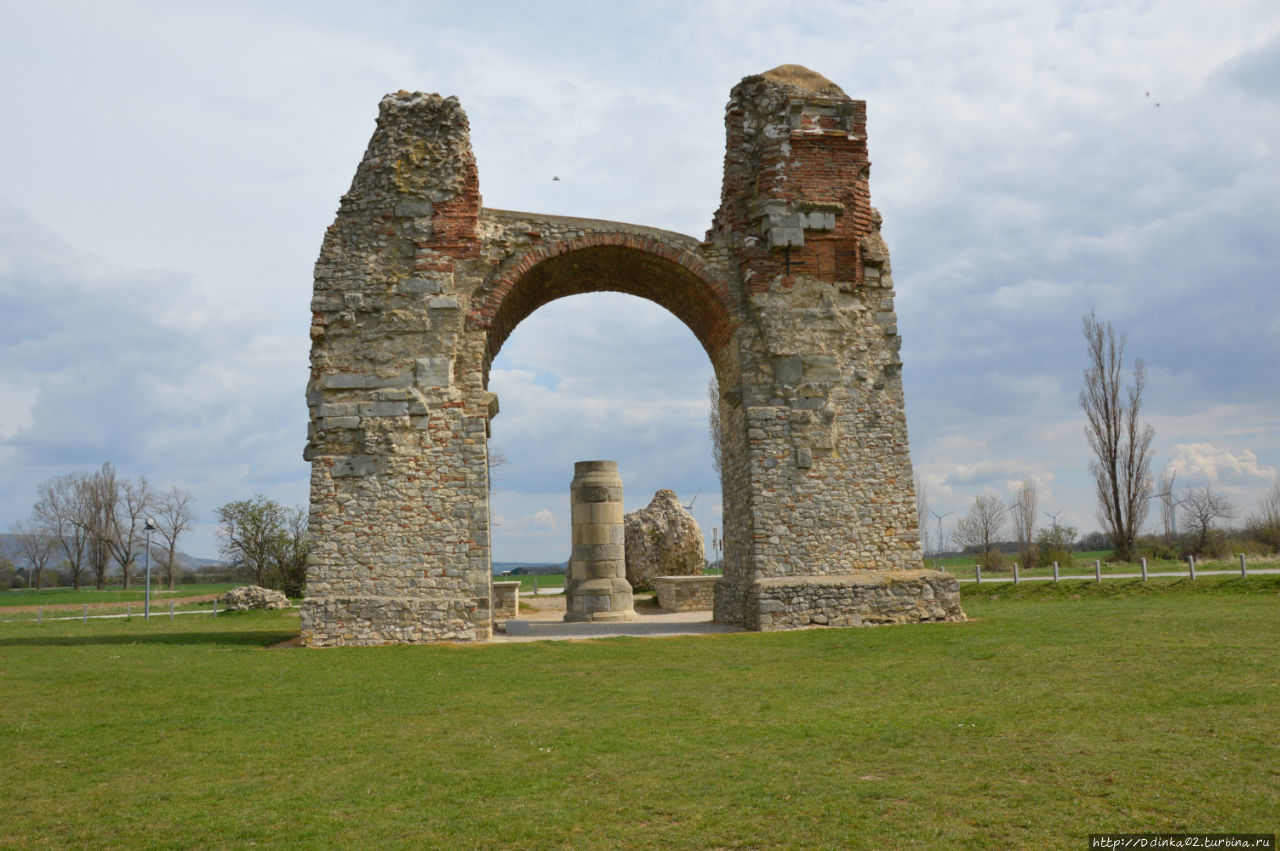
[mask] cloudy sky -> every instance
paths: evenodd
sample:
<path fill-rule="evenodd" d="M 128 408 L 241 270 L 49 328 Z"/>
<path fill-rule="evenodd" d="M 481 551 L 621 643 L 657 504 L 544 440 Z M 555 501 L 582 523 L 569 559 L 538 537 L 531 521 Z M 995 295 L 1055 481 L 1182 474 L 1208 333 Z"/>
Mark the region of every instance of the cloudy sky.
<path fill-rule="evenodd" d="M 28 514 L 40 481 L 110 461 L 122 472 L 193 490 L 202 522 L 183 549 L 213 557 L 216 506 L 259 492 L 292 505 L 306 502 L 305 404 L 312 263 L 372 131 L 381 95 L 401 89 L 457 94 L 467 112 L 486 206 L 637 222 L 701 237 L 718 202 L 725 100 L 739 78 L 790 62 L 812 67 L 868 103 L 873 202 L 883 213 L 895 271 L 912 455 L 935 512 L 960 512 L 977 492 L 1007 494 L 1024 473 L 1039 481 L 1042 508 L 1086 530 L 1097 528 L 1077 395 L 1084 362 L 1079 320 L 1093 307 L 1149 366 L 1144 412 L 1156 430 L 1156 470 L 1177 469 L 1179 483 L 1212 483 L 1249 512 L 1280 471 L 1280 8 L 1273 0 L 1204 2 L 786 2 L 488 3 L 378 2 L 0 2 L 0 531 Z M 720 499 L 706 431 L 708 360 L 688 330 L 660 309 L 631 297 L 595 294 L 543 307 L 514 331 L 492 373 L 502 407 L 493 438 L 509 459 L 494 484 L 494 559 L 563 560 L 567 551 L 568 485 L 575 459 L 617 458 L 630 511 L 667 486 L 689 501 L 705 531 L 719 526 Z"/>

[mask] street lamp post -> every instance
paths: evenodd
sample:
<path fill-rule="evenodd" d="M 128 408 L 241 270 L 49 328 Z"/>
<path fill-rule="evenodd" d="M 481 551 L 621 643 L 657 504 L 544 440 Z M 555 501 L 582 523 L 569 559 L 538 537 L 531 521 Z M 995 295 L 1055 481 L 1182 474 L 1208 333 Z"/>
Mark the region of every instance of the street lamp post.
<path fill-rule="evenodd" d="M 150 556 L 151 534 L 156 528 L 156 524 L 154 518 L 148 517 L 144 525 L 146 546 L 145 551 L 145 563 L 146 577 L 144 611 L 144 620 L 149 620 L 150 586 Z"/>

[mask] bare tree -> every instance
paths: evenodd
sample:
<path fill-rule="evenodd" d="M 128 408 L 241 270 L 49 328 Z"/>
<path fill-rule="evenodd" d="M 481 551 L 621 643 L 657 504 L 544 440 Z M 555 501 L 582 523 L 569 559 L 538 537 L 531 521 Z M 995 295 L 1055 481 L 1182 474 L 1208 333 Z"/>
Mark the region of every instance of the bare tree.
<path fill-rule="evenodd" d="M 487 445 L 487 455 L 490 478 L 490 485 L 493 481 L 497 476 L 497 471 L 506 467 L 509 463 L 509 458 L 504 450 L 490 443 Z"/>
<path fill-rule="evenodd" d="M 119 496 L 114 468 L 105 463 L 103 468 L 93 473 L 74 474 L 80 494 L 81 511 L 78 521 L 83 528 L 86 540 L 86 556 L 98 590 L 105 588 L 107 574 L 112 562 L 111 547 L 109 541 L 112 531 L 112 522 Z M 127 571 L 124 586 L 128 587 Z"/>
<path fill-rule="evenodd" d="M 1280 527 L 1280 482 L 1276 482 L 1260 501 L 1260 518 L 1263 524 L 1271 526 Z"/>
<path fill-rule="evenodd" d="M 180 537 L 194 521 L 195 517 L 192 507 L 194 494 L 176 485 L 172 485 L 159 496 L 155 510 L 158 533 L 165 546 L 156 549 L 160 555 L 159 559 L 165 582 L 169 590 L 174 590 L 178 569 L 176 562 L 177 544 Z"/>
<path fill-rule="evenodd" d="M 717 378 L 713 375 L 708 384 L 707 391 L 709 403 L 708 425 L 712 448 L 712 460 L 713 468 L 718 476 L 722 475 L 723 461 L 723 453 L 720 408 L 720 397 Z"/>
<path fill-rule="evenodd" d="M 310 547 L 310 537 L 308 531 L 308 515 L 306 510 L 300 507 L 284 509 L 281 530 L 276 536 L 273 554 L 275 565 L 272 571 L 271 586 L 282 590 L 288 597 L 301 597 L 305 590 L 306 570 Z"/>
<path fill-rule="evenodd" d="M 1165 546 L 1172 546 L 1176 535 L 1176 515 L 1177 505 L 1174 494 L 1174 482 L 1176 478 L 1176 471 L 1171 475 L 1167 470 L 1162 472 L 1157 483 L 1154 497 L 1159 499 L 1163 537 Z"/>
<path fill-rule="evenodd" d="M 1037 563 L 1037 554 L 1035 544 L 1036 519 L 1038 503 L 1037 485 L 1030 476 L 1025 476 L 1020 483 L 1018 493 L 1011 510 L 1015 534 L 1018 543 L 1019 557 L 1026 568 L 1034 568 Z"/>
<path fill-rule="evenodd" d="M 37 500 L 33 508 L 33 515 L 36 525 L 56 541 L 66 560 L 71 576 L 73 587 L 78 590 L 87 567 L 85 557 L 88 549 L 89 537 L 84 519 L 88 508 L 81 475 L 67 474 L 49 480 L 41 484 L 37 491 Z"/>
<path fill-rule="evenodd" d="M 1180 506 L 1187 531 L 1194 539 L 1193 547 L 1196 553 L 1204 553 L 1215 521 L 1232 519 L 1235 515 L 1236 509 L 1233 503 L 1224 495 L 1214 491 L 1209 485 L 1188 488 Z"/>
<path fill-rule="evenodd" d="M 914 473 L 914 483 L 916 498 L 916 511 L 923 559 L 927 560 L 931 552 L 930 546 L 931 538 L 927 521 L 929 512 L 928 505 L 927 486 L 918 473 Z"/>
<path fill-rule="evenodd" d="M 56 545 L 55 539 L 34 519 L 15 524 L 14 533 L 21 554 L 28 561 L 28 587 L 32 585 L 32 574 L 34 571 L 34 586 L 38 589 L 43 588 L 43 572 L 46 568 Z"/>
<path fill-rule="evenodd" d="M 152 500 L 150 486 L 145 476 L 140 476 L 137 480 L 117 478 L 110 464 L 104 464 L 99 474 L 104 482 L 104 495 L 108 480 L 114 485 L 114 492 L 109 495 L 110 510 L 105 519 L 107 547 L 112 557 L 121 568 L 124 588 L 129 589 L 131 569 L 134 565 L 136 552 L 144 541 L 144 529 L 147 511 Z"/>
<path fill-rule="evenodd" d="M 1007 508 L 998 496 L 984 494 L 976 497 L 970 507 L 968 513 L 957 521 L 954 534 L 956 542 L 962 547 L 976 549 L 980 552 L 984 566 L 994 569 L 1000 566 L 1000 555 L 996 545 L 1002 536 L 1007 519 Z"/>
<path fill-rule="evenodd" d="M 99 591 L 105 587 L 107 575 L 113 563 L 120 565 L 124 589 L 129 589 L 136 550 L 141 543 L 146 512 L 151 496 L 149 484 L 144 476 L 137 481 L 119 477 L 111 463 L 104 463 L 100 469 L 92 473 L 78 475 L 82 499 L 81 523 L 86 532 L 88 556 Z"/>
<path fill-rule="evenodd" d="M 1079 402 L 1086 415 L 1085 432 L 1094 457 L 1089 466 L 1094 478 L 1099 505 L 1097 516 L 1111 540 L 1116 557 L 1126 561 L 1132 560 L 1137 533 L 1145 519 L 1151 487 L 1149 472 L 1154 428 L 1139 421 L 1142 393 L 1145 383 L 1145 366 L 1141 359 L 1135 362 L 1132 384 L 1123 392 L 1121 386 L 1125 336 L 1116 337 L 1110 322 L 1100 322 L 1093 311 L 1082 319 L 1082 332 L 1086 342 L 1088 365 L 1083 374 L 1084 386 L 1079 396 Z"/>
<path fill-rule="evenodd" d="M 1248 519 L 1247 526 L 1249 533 L 1261 543 L 1273 550 L 1280 550 L 1280 482 L 1276 482 L 1259 502 L 1259 512 L 1257 516 L 1252 516 Z"/>

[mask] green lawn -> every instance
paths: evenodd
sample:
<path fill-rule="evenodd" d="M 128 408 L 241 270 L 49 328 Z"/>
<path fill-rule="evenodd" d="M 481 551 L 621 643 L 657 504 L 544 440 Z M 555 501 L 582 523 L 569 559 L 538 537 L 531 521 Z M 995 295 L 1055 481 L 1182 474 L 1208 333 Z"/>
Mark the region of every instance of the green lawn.
<path fill-rule="evenodd" d="M 264 648 L 298 633 L 296 611 L 203 618 L 0 625 L 0 845 L 16 847 L 400 847 L 643 848 L 772 847 L 1084 848 L 1089 832 L 1276 831 L 1280 819 L 1280 581 L 1223 577 L 1217 581 L 964 587 L 967 624 L 577 642 L 310 650 Z"/>
<path fill-rule="evenodd" d="M 543 589 L 554 588 L 563 590 L 565 575 L 560 573 L 551 575 L 539 575 L 535 577 L 530 575 L 504 576 L 495 575 L 492 581 L 521 581 L 520 593 L 524 594 L 533 593 L 536 579 L 538 588 Z"/>

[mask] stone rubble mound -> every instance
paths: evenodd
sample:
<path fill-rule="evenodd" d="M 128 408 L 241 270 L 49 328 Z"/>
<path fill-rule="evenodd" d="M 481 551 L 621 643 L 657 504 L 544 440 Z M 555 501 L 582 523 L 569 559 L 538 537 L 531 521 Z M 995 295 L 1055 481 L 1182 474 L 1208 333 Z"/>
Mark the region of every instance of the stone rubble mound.
<path fill-rule="evenodd" d="M 290 604 L 287 597 L 283 592 L 254 585 L 237 587 L 226 593 L 224 600 L 227 611 L 244 611 L 256 609 L 277 609 L 288 608 Z"/>
<path fill-rule="evenodd" d="M 679 576 L 702 575 L 705 565 L 705 554 L 703 537 L 695 518 L 682 506 L 674 492 L 668 489 L 660 489 L 647 507 L 625 515 L 625 558 L 626 578 L 634 590 L 654 590 L 653 578 L 659 576 Z"/>

